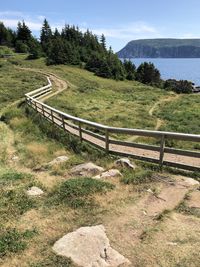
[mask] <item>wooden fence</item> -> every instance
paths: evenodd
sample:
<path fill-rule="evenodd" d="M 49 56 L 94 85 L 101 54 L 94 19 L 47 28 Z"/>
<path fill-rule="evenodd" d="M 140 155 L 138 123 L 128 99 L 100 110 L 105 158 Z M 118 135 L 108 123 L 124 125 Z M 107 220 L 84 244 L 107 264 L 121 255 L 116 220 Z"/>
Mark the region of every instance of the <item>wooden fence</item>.
<path fill-rule="evenodd" d="M 43 103 L 43 102 L 39 99 L 52 92 L 52 85 L 50 79 L 48 78 L 48 85 L 33 91 L 25 95 L 27 103 L 49 121 L 68 132 L 79 137 L 81 141 L 84 140 L 99 148 L 103 149 L 108 153 L 114 154 L 116 155 L 132 157 L 136 159 L 147 161 L 159 164 L 161 168 L 164 165 L 194 171 L 200 171 L 200 150 L 192 150 L 179 149 L 166 146 L 166 140 L 180 140 L 193 142 L 197 143 L 200 142 L 200 135 L 178 133 L 172 132 L 157 131 L 134 129 L 112 127 L 104 125 L 70 115 L 53 108 L 50 106 Z M 124 135 L 130 135 L 146 137 L 152 137 L 159 140 L 159 145 L 153 145 L 141 143 L 130 142 L 114 139 L 112 136 L 117 134 Z"/>

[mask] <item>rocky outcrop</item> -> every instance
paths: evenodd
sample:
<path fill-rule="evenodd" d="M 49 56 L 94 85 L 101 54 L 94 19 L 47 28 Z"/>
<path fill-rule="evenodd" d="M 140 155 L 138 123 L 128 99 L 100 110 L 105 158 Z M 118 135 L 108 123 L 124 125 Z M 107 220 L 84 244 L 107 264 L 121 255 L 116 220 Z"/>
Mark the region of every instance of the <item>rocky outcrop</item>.
<path fill-rule="evenodd" d="M 104 225 L 96 225 L 98 226 L 86 227 L 82 227 L 75 231 L 68 234 L 64 236 L 55 243 L 53 247 L 53 251 L 58 255 L 66 257 L 71 258 L 74 263 L 81 267 L 116 267 L 121 265 L 125 263 L 129 264 L 129 261 L 110 246 L 109 240 L 106 235 Z"/>
<path fill-rule="evenodd" d="M 121 158 L 116 161 L 115 162 L 115 166 L 118 167 L 133 169 L 133 170 L 136 169 L 136 165 L 131 163 L 129 159 L 127 158 Z"/>
<path fill-rule="evenodd" d="M 55 165 L 62 163 L 63 163 L 69 160 L 69 157 L 65 156 L 60 156 L 56 158 L 47 164 L 48 165 L 52 165 L 50 166 Z"/>
<path fill-rule="evenodd" d="M 91 162 L 82 164 L 76 166 L 71 169 L 71 174 L 74 175 L 83 176 L 92 177 L 101 173 L 105 171 L 104 170 L 102 167 L 98 166 Z"/>
<path fill-rule="evenodd" d="M 31 187 L 28 191 L 27 189 L 27 195 L 30 196 L 42 196 L 40 195 L 44 194 L 43 190 L 42 190 L 39 188 L 35 186 Z"/>
<path fill-rule="evenodd" d="M 117 177 L 122 177 L 122 175 L 120 171 L 116 169 L 111 169 L 98 175 L 93 178 L 98 179 L 107 179 Z"/>

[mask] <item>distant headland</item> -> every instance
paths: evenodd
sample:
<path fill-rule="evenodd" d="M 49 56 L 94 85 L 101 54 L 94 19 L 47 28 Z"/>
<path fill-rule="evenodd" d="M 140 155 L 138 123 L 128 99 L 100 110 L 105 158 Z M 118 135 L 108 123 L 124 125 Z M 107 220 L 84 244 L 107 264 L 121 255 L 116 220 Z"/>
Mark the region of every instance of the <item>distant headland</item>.
<path fill-rule="evenodd" d="M 184 39 L 163 38 L 159 39 L 147 39 L 135 40 L 131 41 L 122 49 L 117 53 L 120 58 L 200 58 L 200 39 Z"/>

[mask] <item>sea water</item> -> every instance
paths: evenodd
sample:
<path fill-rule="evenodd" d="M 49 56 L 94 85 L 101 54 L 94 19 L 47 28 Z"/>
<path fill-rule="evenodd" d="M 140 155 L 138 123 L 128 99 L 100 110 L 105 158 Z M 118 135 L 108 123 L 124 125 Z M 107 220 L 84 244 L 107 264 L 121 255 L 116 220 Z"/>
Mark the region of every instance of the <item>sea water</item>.
<path fill-rule="evenodd" d="M 152 62 L 160 72 L 161 74 L 161 78 L 165 80 L 167 79 L 171 79 L 182 80 L 180 79 L 192 81 L 196 86 L 200 86 L 200 58 L 149 58 L 136 58 L 130 60 L 138 67 L 141 63 L 146 62 Z"/>

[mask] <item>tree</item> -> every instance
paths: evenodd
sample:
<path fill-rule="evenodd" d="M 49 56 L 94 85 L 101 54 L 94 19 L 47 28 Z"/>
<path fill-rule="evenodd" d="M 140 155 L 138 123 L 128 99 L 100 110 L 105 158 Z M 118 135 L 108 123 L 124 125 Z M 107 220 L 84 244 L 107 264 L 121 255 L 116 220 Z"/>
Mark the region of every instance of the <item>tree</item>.
<path fill-rule="evenodd" d="M 10 29 L 5 27 L 3 23 L 1 21 L 0 24 L 0 45 L 12 46 L 14 45 L 14 41 L 15 37 L 14 32 Z"/>
<path fill-rule="evenodd" d="M 193 83 L 189 81 L 185 80 L 180 80 L 178 81 L 174 79 L 169 79 L 165 81 L 164 85 L 164 89 L 171 90 L 179 94 L 182 93 L 192 93 L 193 91 Z"/>
<path fill-rule="evenodd" d="M 17 34 L 16 38 L 18 41 L 22 41 L 23 43 L 27 44 L 27 43 L 32 37 L 31 32 L 27 25 L 26 25 L 24 21 L 21 22 L 23 23 L 19 22 L 18 25 L 17 30 Z"/>
<path fill-rule="evenodd" d="M 29 54 L 28 59 L 36 59 L 40 58 L 42 54 L 41 47 L 41 46 L 37 39 L 33 38 L 29 41 Z"/>
<path fill-rule="evenodd" d="M 126 59 L 123 64 L 126 72 L 126 79 L 131 80 L 135 80 L 136 76 L 136 66 L 129 60 L 127 61 Z"/>
<path fill-rule="evenodd" d="M 158 69 L 156 69 L 153 63 L 149 63 L 145 62 L 138 67 L 136 74 L 136 79 L 141 82 L 146 84 L 155 85 L 159 85 L 161 80 L 160 73 Z"/>
<path fill-rule="evenodd" d="M 50 44 L 52 37 L 52 31 L 50 26 L 47 20 L 45 18 L 43 24 L 41 31 L 40 39 L 42 47 L 45 53 L 46 51 L 47 53 L 48 47 Z"/>
<path fill-rule="evenodd" d="M 106 39 L 103 33 L 100 38 L 100 43 L 103 49 L 106 50 Z"/>
<path fill-rule="evenodd" d="M 15 46 L 15 51 L 19 53 L 28 53 L 29 52 L 29 48 L 28 45 L 21 40 L 17 40 Z"/>

